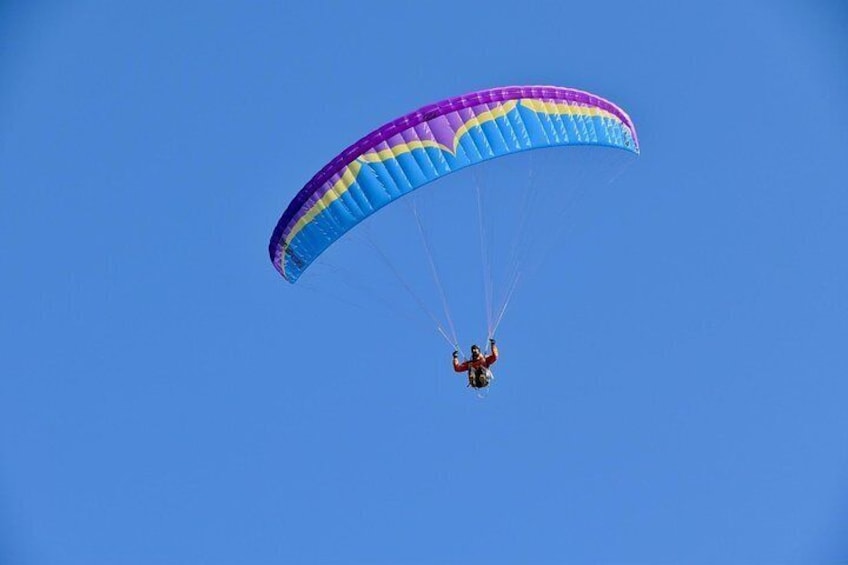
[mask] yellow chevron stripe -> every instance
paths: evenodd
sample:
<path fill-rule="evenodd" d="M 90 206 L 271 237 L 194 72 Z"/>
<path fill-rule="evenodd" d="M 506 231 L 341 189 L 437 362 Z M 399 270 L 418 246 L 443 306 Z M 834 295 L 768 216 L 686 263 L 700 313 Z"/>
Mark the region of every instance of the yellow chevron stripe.
<path fill-rule="evenodd" d="M 388 149 L 374 150 L 363 153 L 359 158 L 346 167 L 340 178 L 326 194 L 310 208 L 304 216 L 299 219 L 286 238 L 284 246 L 291 242 L 300 231 L 320 213 L 341 196 L 354 183 L 363 163 L 376 163 L 388 160 L 417 149 L 435 148 L 455 155 L 461 139 L 471 128 L 504 117 L 519 104 L 537 113 L 610 118 L 622 122 L 617 116 L 605 110 L 592 106 L 574 105 L 562 102 L 549 102 L 532 99 L 509 100 L 464 122 L 456 131 L 451 149 L 433 140 L 416 140 L 392 146 Z"/>

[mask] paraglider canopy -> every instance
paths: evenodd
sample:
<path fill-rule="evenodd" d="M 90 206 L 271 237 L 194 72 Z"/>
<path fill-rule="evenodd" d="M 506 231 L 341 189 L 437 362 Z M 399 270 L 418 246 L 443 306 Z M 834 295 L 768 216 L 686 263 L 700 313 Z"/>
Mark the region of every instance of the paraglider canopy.
<path fill-rule="evenodd" d="M 426 106 L 380 127 L 347 148 L 317 173 L 292 200 L 279 220 L 269 243 L 269 253 L 274 266 L 287 281 L 294 283 L 317 257 L 349 230 L 378 210 L 418 188 L 460 169 L 509 154 L 540 148 L 575 145 L 592 145 L 618 148 L 638 154 L 639 146 L 635 128 L 629 116 L 615 104 L 585 91 L 555 86 L 511 86 L 474 92 Z"/>

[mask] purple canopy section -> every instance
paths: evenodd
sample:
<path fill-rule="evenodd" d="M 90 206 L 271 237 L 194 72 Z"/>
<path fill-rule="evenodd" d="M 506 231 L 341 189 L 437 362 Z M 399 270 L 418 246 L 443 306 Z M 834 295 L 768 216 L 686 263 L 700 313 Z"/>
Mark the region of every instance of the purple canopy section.
<path fill-rule="evenodd" d="M 276 225 L 269 244 L 269 253 L 273 262 L 276 258 L 277 251 L 287 226 L 296 223 L 305 212 L 303 208 L 304 203 L 325 185 L 326 181 L 349 165 L 364 153 L 397 134 L 421 123 L 446 114 L 487 103 L 524 99 L 534 99 L 572 102 L 596 107 L 609 112 L 619 118 L 630 130 L 637 152 L 639 147 L 636 131 L 631 119 L 622 109 L 607 100 L 587 92 L 565 87 L 537 86 L 515 86 L 501 87 L 478 91 L 447 99 L 418 109 L 378 128 L 345 149 L 317 173 L 298 193 L 288 206 Z"/>

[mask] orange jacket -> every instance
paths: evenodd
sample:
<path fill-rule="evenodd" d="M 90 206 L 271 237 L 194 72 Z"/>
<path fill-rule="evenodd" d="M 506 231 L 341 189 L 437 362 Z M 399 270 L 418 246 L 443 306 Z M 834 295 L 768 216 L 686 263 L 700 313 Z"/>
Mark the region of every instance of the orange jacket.
<path fill-rule="evenodd" d="M 476 360 L 468 360 L 460 363 L 457 358 L 452 359 L 455 372 L 464 372 L 479 368 L 488 368 L 497 361 L 499 355 L 497 345 L 492 345 L 492 352 L 487 356 L 480 355 L 482 356 Z"/>

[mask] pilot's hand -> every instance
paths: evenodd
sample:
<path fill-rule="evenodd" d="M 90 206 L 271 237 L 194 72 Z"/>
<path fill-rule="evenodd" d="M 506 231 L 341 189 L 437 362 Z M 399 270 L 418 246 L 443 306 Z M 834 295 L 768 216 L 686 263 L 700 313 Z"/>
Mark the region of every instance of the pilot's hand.
<path fill-rule="evenodd" d="M 459 354 L 457 350 L 455 350 L 452 355 L 454 359 L 457 359 Z"/>

